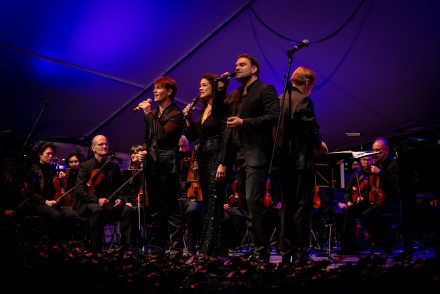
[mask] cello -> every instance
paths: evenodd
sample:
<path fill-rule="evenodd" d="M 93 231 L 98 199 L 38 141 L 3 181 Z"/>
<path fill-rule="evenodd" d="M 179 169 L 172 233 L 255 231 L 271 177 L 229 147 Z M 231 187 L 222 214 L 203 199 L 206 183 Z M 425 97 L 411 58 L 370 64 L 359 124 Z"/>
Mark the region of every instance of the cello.
<path fill-rule="evenodd" d="M 266 183 L 266 190 L 263 202 L 266 207 L 268 207 L 273 204 L 273 200 L 272 200 L 270 192 L 271 190 L 271 182 L 269 178 Z"/>

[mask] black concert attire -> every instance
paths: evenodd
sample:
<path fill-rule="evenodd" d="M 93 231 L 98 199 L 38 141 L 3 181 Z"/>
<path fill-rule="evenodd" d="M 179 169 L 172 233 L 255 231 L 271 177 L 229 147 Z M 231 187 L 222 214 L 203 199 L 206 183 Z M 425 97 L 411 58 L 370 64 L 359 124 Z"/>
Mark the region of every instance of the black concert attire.
<path fill-rule="evenodd" d="M 190 126 L 185 128 L 185 134 L 190 142 L 199 139 L 198 147 L 194 152 L 194 158 L 198 165 L 198 171 L 199 181 L 203 197 L 202 244 L 200 252 L 203 254 L 214 255 L 227 255 L 227 249 L 224 238 L 223 226 L 224 218 L 223 205 L 226 199 L 225 189 L 226 185 L 224 181 L 216 181 L 216 174 L 219 165 L 218 161 L 220 150 L 223 128 L 223 113 L 220 108 L 216 109 L 212 109 L 211 113 L 202 124 L 202 120 L 207 104 L 201 109 L 194 124 L 191 122 Z"/>
<path fill-rule="evenodd" d="M 356 238 L 356 225 L 357 227 L 356 219 L 364 219 L 363 213 L 367 208 L 371 206 L 369 200 L 369 194 L 371 189 L 370 180 L 371 175 L 370 170 L 361 169 L 352 174 L 347 184 L 344 196 L 346 203 L 350 202 L 354 204 L 344 207 L 344 224 L 342 236 L 343 236 L 341 246 L 341 253 L 346 254 L 354 254 L 356 250 L 355 246 Z M 362 197 L 363 201 L 357 201 L 357 197 Z M 359 194 L 359 188 L 361 189 Z"/>
<path fill-rule="evenodd" d="M 146 177 L 147 192 L 152 222 L 151 249 L 151 254 L 164 254 L 168 241 L 170 241 L 170 252 L 172 255 L 183 251 L 184 247 L 181 223 L 181 214 L 179 202 L 179 193 L 180 189 L 179 176 L 179 163 L 178 152 L 179 148 L 178 143 L 183 130 L 183 114 L 173 102 L 162 111 L 161 115 L 158 108 L 151 112 L 145 115 L 144 120 L 146 124 L 144 143 L 147 149 L 147 153 L 146 162 L 144 166 L 144 173 Z"/>
<path fill-rule="evenodd" d="M 94 188 L 93 194 L 91 194 L 87 182 L 91 179 L 91 175 L 94 170 L 99 170 L 103 165 L 94 157 L 80 164 L 78 175 L 75 188 L 75 197 L 78 201 L 78 206 L 77 215 L 83 217 L 90 217 L 90 230 L 92 250 L 102 250 L 103 246 L 104 230 L 104 225 L 110 221 L 119 221 L 121 234 L 121 246 L 127 246 L 132 245 L 131 232 L 133 223 L 134 213 L 133 207 L 126 206 L 121 192 L 118 193 L 111 199 L 109 204 L 104 207 L 100 206 L 98 202 L 99 198 L 107 198 L 115 193 L 115 192 L 122 184 L 122 178 L 119 165 L 113 162 L 107 163 L 102 170 L 103 178 Z M 116 199 L 120 199 L 123 203 L 121 207 L 114 207 L 114 203 Z"/>
<path fill-rule="evenodd" d="M 315 150 L 321 150 L 322 139 L 316 119 L 312 100 L 294 86 L 290 92 L 286 93 L 281 120 L 277 148 L 279 155 L 279 173 L 282 203 L 280 237 L 283 261 L 290 262 L 297 260 L 302 263 L 307 260 L 310 241 L 311 227 L 311 217 L 314 201 L 315 175 Z M 283 99 L 280 95 L 280 104 Z"/>
<path fill-rule="evenodd" d="M 73 188 L 73 189 L 70 194 L 71 197 L 70 202 L 72 208 L 76 211 L 78 202 L 76 198 L 75 200 L 74 194 L 74 190 L 76 183 L 77 178 L 79 169 L 75 169 L 71 168 L 70 169 L 68 176 L 67 175 L 66 191 L 68 191 Z"/>
<path fill-rule="evenodd" d="M 267 215 L 267 207 L 263 204 L 273 145 L 273 139 L 272 128 L 277 124 L 279 113 L 279 103 L 275 88 L 271 85 L 263 83 L 258 79 L 245 88 L 245 84 L 231 92 L 226 100 L 226 91 L 217 91 L 213 103 L 213 109 L 219 107 L 224 108 L 225 117 L 237 116 L 243 119 L 243 127 L 235 131 L 225 128 L 219 162 L 225 166 L 236 164 L 235 174 L 237 181 L 237 190 L 241 198 L 242 208 L 245 215 L 249 237 L 253 246 L 253 258 L 261 260 L 270 260 L 270 232 L 268 232 Z M 243 95 L 245 89 L 247 94 Z"/>
<path fill-rule="evenodd" d="M 31 173 L 33 182 L 32 185 L 29 202 L 31 211 L 37 215 L 42 217 L 49 221 L 49 232 L 54 238 L 68 240 L 71 236 L 75 214 L 75 213 L 70 206 L 67 206 L 61 201 L 57 204 L 53 206 L 49 206 L 45 204 L 45 200 L 54 200 L 54 196 L 56 193 L 56 189 L 53 183 L 53 180 L 56 174 L 51 165 L 47 164 L 36 163 L 32 165 L 32 169 Z"/>

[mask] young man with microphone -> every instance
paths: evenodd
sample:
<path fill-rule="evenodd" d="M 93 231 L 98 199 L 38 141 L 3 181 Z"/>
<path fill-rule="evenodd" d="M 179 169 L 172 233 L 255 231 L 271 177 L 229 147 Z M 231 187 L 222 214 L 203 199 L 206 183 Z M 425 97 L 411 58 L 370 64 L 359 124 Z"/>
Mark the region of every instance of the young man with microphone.
<path fill-rule="evenodd" d="M 155 110 L 151 110 L 151 104 L 148 100 L 141 102 L 138 106 L 143 109 L 145 115 L 144 120 L 146 124 L 144 142 L 147 152 L 140 152 L 141 158 L 144 162 L 144 174 L 146 178 L 147 192 L 152 220 L 151 253 L 155 255 L 163 255 L 169 239 L 171 243 L 170 248 L 170 255 L 181 255 L 184 249 L 183 236 L 181 225 L 181 213 L 179 203 L 180 186 L 179 181 L 180 164 L 178 155 L 179 149 L 178 143 L 182 133 L 184 123 L 182 111 L 172 102 L 178 89 L 175 81 L 168 77 L 160 77 L 154 81 L 154 101 L 160 105 Z"/>
<path fill-rule="evenodd" d="M 243 84 L 226 98 L 226 90 L 228 82 L 219 81 L 218 89 L 213 102 L 213 112 L 222 107 L 227 118 L 219 161 L 222 166 L 231 166 L 235 163 L 235 171 L 237 183 L 237 191 L 240 197 L 250 240 L 253 248 L 249 260 L 260 262 L 268 262 L 270 257 L 270 236 L 268 232 L 267 209 L 263 202 L 266 190 L 266 185 L 273 146 L 273 139 L 272 128 L 277 125 L 280 106 L 276 91 L 274 87 L 259 80 L 259 62 L 248 54 L 240 54 L 235 64 L 236 80 Z M 219 169 L 216 175 L 220 178 L 224 177 L 223 170 Z M 226 73 L 221 76 L 231 75 Z"/>

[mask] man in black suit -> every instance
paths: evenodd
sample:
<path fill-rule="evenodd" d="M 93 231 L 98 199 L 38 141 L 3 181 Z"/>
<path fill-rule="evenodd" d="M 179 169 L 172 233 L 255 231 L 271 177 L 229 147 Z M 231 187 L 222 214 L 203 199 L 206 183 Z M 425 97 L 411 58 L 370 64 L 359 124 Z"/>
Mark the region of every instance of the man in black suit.
<path fill-rule="evenodd" d="M 90 226 L 92 251 L 102 251 L 104 226 L 110 219 L 120 221 L 121 227 L 121 244 L 125 247 L 131 244 L 131 233 L 134 215 L 134 210 L 132 207 L 125 205 L 122 194 L 117 194 L 112 199 L 108 199 L 122 184 L 122 177 L 119 165 L 113 162 L 107 162 L 107 157 L 109 149 L 109 145 L 106 137 L 102 135 L 98 135 L 93 138 L 91 148 L 94 154 L 92 158 L 80 164 L 75 189 L 75 198 L 79 200 L 77 214 L 79 216 L 90 217 Z M 96 185 L 88 185 L 89 180 L 93 178 L 92 172 L 101 169 L 103 179 L 96 181 Z"/>
<path fill-rule="evenodd" d="M 177 83 L 169 77 L 160 77 L 154 81 L 154 101 L 160 105 L 155 110 L 151 111 L 151 104 L 147 101 L 143 101 L 138 106 L 144 110 L 145 115 L 144 120 L 146 124 L 144 142 L 147 152 L 139 152 L 142 156 L 141 160 L 145 159 L 144 170 L 146 177 L 148 199 L 152 223 L 151 235 L 151 254 L 156 255 L 161 255 L 165 253 L 168 240 L 170 241 L 170 255 L 180 256 L 184 250 L 183 235 L 181 225 L 181 212 L 179 202 L 180 188 L 179 175 L 180 171 L 179 148 L 178 144 L 183 130 L 184 121 L 182 112 L 173 101 L 177 91 Z"/>
<path fill-rule="evenodd" d="M 322 139 L 316 119 L 312 100 L 308 96 L 314 87 L 316 73 L 309 69 L 304 67 L 298 67 L 291 76 L 292 86 L 291 92 L 286 93 L 280 125 L 279 135 L 277 143 L 277 153 L 279 157 L 279 173 L 281 190 L 282 204 L 280 237 L 281 241 L 282 262 L 289 264 L 295 263 L 302 264 L 308 261 L 308 249 L 310 242 L 310 223 L 314 200 L 315 151 L 327 153 L 327 147 Z"/>
<path fill-rule="evenodd" d="M 219 82 L 219 88 L 215 96 L 213 107 L 223 107 L 227 118 L 221 155 L 218 162 L 225 166 L 235 164 L 235 174 L 237 181 L 237 190 L 240 197 L 248 231 L 253 247 L 251 260 L 268 262 L 270 255 L 270 236 L 267 225 L 267 209 L 263 203 L 268 175 L 268 171 L 273 147 L 273 140 L 272 129 L 277 123 L 279 115 L 279 103 L 274 86 L 259 81 L 259 62 L 248 54 L 240 54 L 235 65 L 236 78 L 242 85 L 237 89 L 231 92 L 226 100 L 226 86 Z M 224 169 L 219 168 L 217 172 L 217 179 L 225 179 Z"/>

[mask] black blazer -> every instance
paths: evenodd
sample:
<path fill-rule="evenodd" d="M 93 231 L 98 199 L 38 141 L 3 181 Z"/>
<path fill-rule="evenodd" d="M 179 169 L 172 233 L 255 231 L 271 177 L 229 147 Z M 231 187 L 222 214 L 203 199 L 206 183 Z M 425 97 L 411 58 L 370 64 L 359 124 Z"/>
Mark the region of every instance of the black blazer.
<path fill-rule="evenodd" d="M 122 177 L 119 165 L 113 161 L 106 164 L 102 171 L 104 177 L 102 181 L 95 186 L 95 190 L 93 194 L 90 194 L 87 184 L 93 170 L 97 169 L 99 170 L 102 165 L 94 157 L 86 161 L 85 161 L 80 164 L 75 188 L 75 199 L 78 200 L 78 215 L 81 215 L 85 212 L 86 206 L 82 204 L 93 203 L 98 203 L 99 198 L 106 198 L 113 194 L 122 184 Z M 123 201 L 123 196 L 121 192 L 118 192 L 111 200 L 113 203 L 118 198 Z"/>
<path fill-rule="evenodd" d="M 315 169 L 315 151 L 320 149 L 322 141 L 322 137 L 319 131 L 319 126 L 316 120 L 313 101 L 300 92 L 294 87 L 290 93 L 286 93 L 280 125 L 279 134 L 277 142 L 277 153 L 279 157 L 278 161 L 281 167 L 286 164 L 290 164 L 284 168 L 295 168 L 298 170 L 311 169 Z M 289 114 L 289 96 L 291 100 L 291 110 Z M 279 98 L 281 99 L 279 103 L 281 104 L 282 100 L 282 94 Z"/>
<path fill-rule="evenodd" d="M 272 128 L 277 125 L 279 114 L 279 102 L 277 96 L 276 90 L 272 85 L 263 83 L 258 79 L 248 87 L 246 95 L 241 103 L 242 94 L 244 89 L 244 85 L 231 92 L 227 99 L 225 99 L 226 91 L 218 91 L 213 102 L 213 109 L 222 108 L 226 114 L 226 118 L 232 116 L 237 116 L 243 119 L 243 127 L 238 130 L 240 148 L 244 151 L 245 160 L 247 165 L 252 167 L 269 165 L 273 148 L 273 139 Z M 224 131 L 224 137 L 220 154 L 219 163 L 229 166 L 233 163 L 233 158 L 227 155 L 233 154 L 234 146 L 232 146 L 232 141 L 233 131 L 226 127 Z"/>
<path fill-rule="evenodd" d="M 146 165 L 145 166 L 147 172 L 158 175 L 175 174 L 179 173 L 180 167 L 178 156 L 178 143 L 182 133 L 184 123 L 182 111 L 173 103 L 166 107 L 160 117 L 158 115 L 158 109 L 156 109 L 145 116 L 144 120 L 146 124 L 144 143 L 147 149 Z"/>

